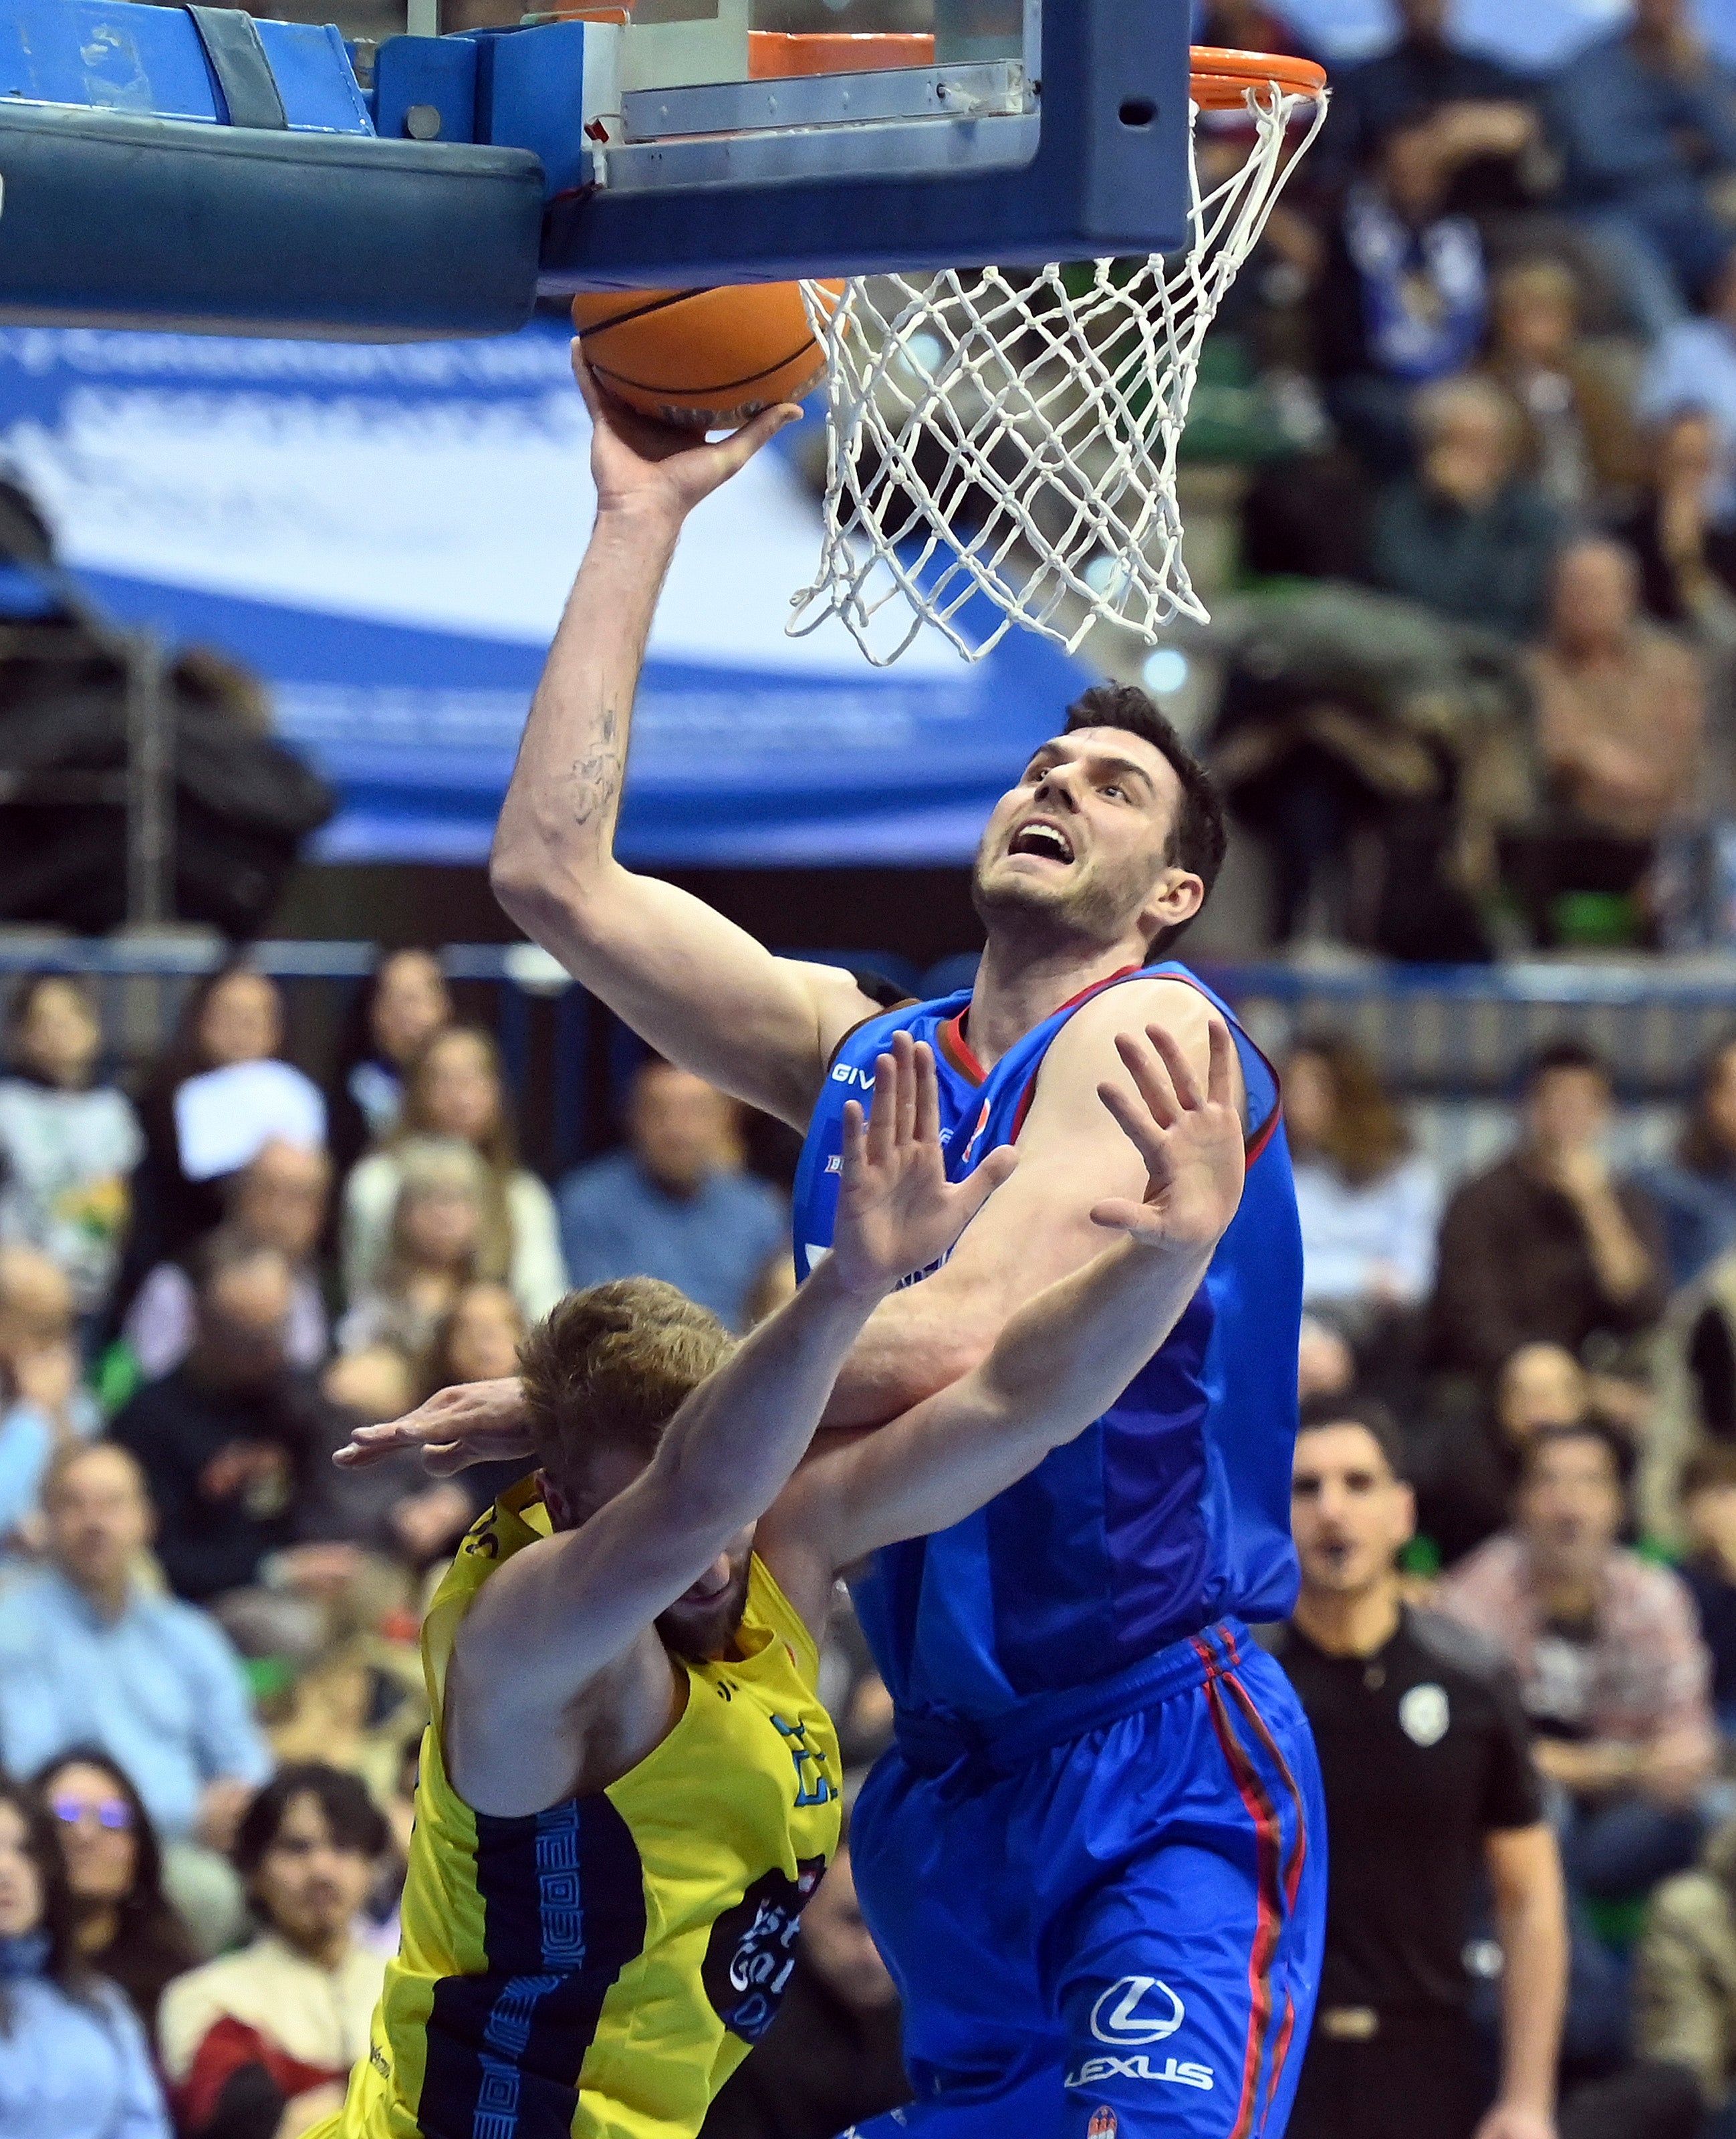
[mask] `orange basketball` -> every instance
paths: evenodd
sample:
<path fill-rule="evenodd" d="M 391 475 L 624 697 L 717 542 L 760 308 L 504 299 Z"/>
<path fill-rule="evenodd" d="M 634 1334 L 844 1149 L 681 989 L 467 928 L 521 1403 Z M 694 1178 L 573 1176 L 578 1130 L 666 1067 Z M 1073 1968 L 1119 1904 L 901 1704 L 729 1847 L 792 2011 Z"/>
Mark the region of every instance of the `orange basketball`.
<path fill-rule="evenodd" d="M 733 428 L 775 402 L 800 400 L 819 384 L 825 369 L 824 353 L 813 335 L 796 282 L 681 290 L 582 293 L 574 299 L 572 314 L 590 370 L 604 389 L 635 411 L 671 424 L 706 430 Z M 841 281 L 821 286 L 841 294 Z"/>

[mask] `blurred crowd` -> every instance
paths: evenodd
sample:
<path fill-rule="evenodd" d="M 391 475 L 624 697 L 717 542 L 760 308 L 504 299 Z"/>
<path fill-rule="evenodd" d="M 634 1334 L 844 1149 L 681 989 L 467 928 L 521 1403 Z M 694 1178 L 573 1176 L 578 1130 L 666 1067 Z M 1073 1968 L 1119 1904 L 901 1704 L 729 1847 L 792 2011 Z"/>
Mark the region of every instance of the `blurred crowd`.
<path fill-rule="evenodd" d="M 1329 938 L 1411 958 L 1465 959 L 1558 944 L 1690 945 L 1731 940 L 1732 686 L 1736 613 L 1736 82 L 1699 41 L 1689 0 L 1644 0 L 1553 74 L 1531 77 L 1455 40 L 1445 0 L 1396 0 L 1391 48 L 1333 75 L 1333 104 L 1209 341 L 1189 448 L 1196 457 L 1240 462 L 1241 595 L 1217 603 L 1208 642 L 1223 668 L 1211 745 L 1241 820 L 1264 848 L 1274 939 Z M 1264 0 L 1213 0 L 1196 34 L 1206 43 L 1298 51 L 1304 42 Z M 1201 122 L 1204 170 L 1227 175 L 1249 149 L 1241 120 Z"/>
<path fill-rule="evenodd" d="M 520 1338 L 568 1287 L 639 1272 L 668 1279 L 744 1329 L 788 1290 L 785 1194 L 745 1163 L 751 1123 L 702 1081 L 648 1057 L 624 1084 L 619 1146 L 551 1186 L 522 1162 L 496 1043 L 458 1018 L 436 955 L 405 949 L 381 957 L 323 1085 L 286 1058 L 285 1001 L 274 981 L 239 959 L 195 986 L 161 1056 L 123 1091 L 86 984 L 59 972 L 19 981 L 6 1005 L 0 1094 L 0 1995 L 39 2005 L 42 2025 L 0 2034 L 0 2131 L 180 2132 L 187 2139 L 293 2139 L 327 2110 L 356 2055 L 394 1938 L 426 1701 L 416 1643 L 423 1604 L 450 1550 L 511 1472 L 432 1480 L 413 1457 L 342 1472 L 329 1459 L 356 1425 L 397 1416 L 439 1388 L 511 1373 Z M 1565 1870 L 1572 1959 L 1563 2061 L 1571 2139 L 1699 2131 L 1736 2102 L 1736 1032 L 1701 1065 L 1665 1156 L 1624 1172 L 1611 1072 L 1594 1051 L 1562 1040 L 1533 1057 L 1512 1095 L 1510 1149 L 1483 1170 L 1447 1179 L 1373 1060 L 1341 1031 L 1297 1036 L 1281 1060 L 1305 1259 L 1298 1529 L 1307 1579 L 1295 1626 L 1270 1632 L 1301 1685 L 1345 1656 L 1329 1639 L 1369 1565 L 1417 1621 L 1425 1679 L 1394 1711 L 1418 1745 L 1470 1700 L 1505 1721 L 1501 1790 L 1479 1801 L 1492 1830 L 1548 1828 Z M 830 1878 L 789 2012 L 713 2112 L 712 2139 L 819 2139 L 902 2095 L 896 1997 L 856 1911 L 846 1858 Z M 1506 1921 L 1473 1893 L 1428 1911 L 1445 1946 L 1414 1984 L 1388 1959 L 1337 2019 L 1444 2001 L 1465 2027 L 1428 2065 L 1487 2080 Z M 841 1593 L 821 1684 L 857 1772 L 888 1741 L 889 1705 Z M 1410 1790 L 1388 1749 L 1352 1761 L 1360 1796 Z M 1450 1623 L 1472 1691 L 1448 1695 L 1430 1628 Z M 1332 1802 L 1333 1711 L 1311 1709 L 1327 1760 Z M 1334 1936 L 1354 1939 L 1355 1897 L 1335 1899 Z M 1406 1896 L 1404 1867 L 1362 1891 Z M 1339 1838 L 1333 1863 L 1381 1862 Z"/>
<path fill-rule="evenodd" d="M 646 1059 L 626 1085 L 618 1148 L 551 1184 L 524 1162 L 496 1040 L 460 1017 L 433 953 L 384 957 L 323 1079 L 292 1063 L 281 992 L 242 960 L 200 983 L 160 1057 L 122 1090 L 85 984 L 44 972 L 6 999 L 0 1093 L 0 2131 L 88 2139 L 297 2139 L 339 2100 L 394 1946 L 425 1700 L 415 1641 L 431 1579 L 505 1477 L 429 1478 L 413 1459 L 339 1472 L 333 1449 L 444 1387 L 510 1374 L 524 1332 L 570 1288 L 637 1273 L 663 1277 L 742 1330 L 788 1290 L 787 1197 L 749 1167 L 740 1111 L 696 1077 Z M 1454 42 L 1442 0 L 1400 0 L 1391 49 L 1336 76 L 1333 111 L 1228 305 L 1201 384 L 1243 371 L 1255 388 L 1240 507 L 1246 590 L 1221 606 L 1208 644 L 1223 673 L 1210 747 L 1241 823 L 1264 849 L 1275 938 L 1331 937 L 1406 957 L 1470 959 L 1528 946 L 1736 942 L 1736 86 L 1697 43 L 1685 0 L 1645 0 L 1553 76 L 1533 80 Z M 1538 1053 L 1512 1094 L 1509 1150 L 1480 1172 L 1445 1178 L 1374 1062 L 1340 1031 L 1294 1039 L 1282 1065 L 1306 1264 L 1296 1513 L 1304 1588 L 1294 1623 L 1266 1632 L 1303 1693 L 1323 1750 L 1335 1868 L 1323 2001 L 1297 2113 L 1298 2139 L 1468 2133 L 1503 2068 L 1503 1976 L 1543 1966 L 1555 1922 L 1569 1955 L 1559 2071 L 1565 2139 L 1729 2139 L 1736 2132 L 1736 1032 L 1689 1078 L 1669 1155 L 1623 1170 L 1611 1070 L 1577 1042 Z M 846 1848 L 809 1912 L 785 2015 L 713 2110 L 708 2139 L 820 2139 L 902 2098 L 896 1995 L 856 1910 Z M 821 1686 L 857 1771 L 888 1742 L 890 1707 L 841 1598 Z M 1301 41 L 1261 0 L 1214 0 L 1202 42 L 1294 51 Z M 1204 130 L 1207 174 L 1246 154 L 1245 129 Z"/>
<path fill-rule="evenodd" d="M 382 957 L 323 1084 L 286 1059 L 286 1001 L 275 982 L 237 959 L 195 986 L 160 1056 L 125 1091 L 111 1080 L 96 998 L 77 977 L 47 972 L 15 983 L 5 1004 L 0 1083 L 0 2132 L 95 2139 L 294 2139 L 334 2107 L 366 2034 L 395 1930 L 426 1699 L 417 1643 L 423 1602 L 462 1533 L 521 1466 L 433 1481 L 413 1456 L 347 1473 L 330 1461 L 356 1425 L 398 1417 L 441 1388 L 511 1374 L 524 1332 L 572 1286 L 641 1272 L 668 1279 L 741 1330 L 789 1290 L 786 1194 L 746 1169 L 739 1110 L 700 1079 L 647 1059 L 626 1084 L 619 1148 L 550 1185 L 521 1162 L 500 1053 L 491 1033 L 460 1021 L 435 955 L 407 949 Z M 779 2089 L 831 2133 L 839 2087 L 901 2097 L 896 2002 L 854 1909 L 846 1858 L 829 1883 L 796 2005 L 846 2050 Z M 848 1621 L 826 1656 L 826 1692 L 858 1763 L 888 1736 L 887 1704 Z M 739 2088 L 720 2131 L 779 2131 Z"/>

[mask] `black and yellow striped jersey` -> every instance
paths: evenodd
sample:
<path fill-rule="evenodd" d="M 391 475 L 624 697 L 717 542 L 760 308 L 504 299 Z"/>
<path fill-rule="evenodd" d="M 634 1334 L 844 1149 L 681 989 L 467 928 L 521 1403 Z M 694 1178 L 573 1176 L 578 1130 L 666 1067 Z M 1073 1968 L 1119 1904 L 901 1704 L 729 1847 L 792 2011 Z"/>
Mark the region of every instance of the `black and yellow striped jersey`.
<path fill-rule="evenodd" d="M 398 1957 L 389 1965 L 367 2058 L 355 2068 L 343 2111 L 315 2139 L 692 2139 L 713 2096 L 771 2020 L 791 1967 L 799 1915 L 837 1845 L 840 1822 L 839 1752 L 831 1721 L 816 1696 L 818 1655 L 810 1635 L 757 1556 L 733 1657 L 687 1666 L 689 1698 L 669 1735 L 629 1773 L 598 1794 L 567 1799 L 530 1817 L 489 1818 L 467 1806 L 446 1778 L 441 1751 L 442 1696 L 455 1633 L 482 1583 L 501 1563 L 550 1530 L 533 1480 L 506 1494 L 470 1531 L 430 1607 L 422 1642 L 433 1719 L 424 1740 Z"/>

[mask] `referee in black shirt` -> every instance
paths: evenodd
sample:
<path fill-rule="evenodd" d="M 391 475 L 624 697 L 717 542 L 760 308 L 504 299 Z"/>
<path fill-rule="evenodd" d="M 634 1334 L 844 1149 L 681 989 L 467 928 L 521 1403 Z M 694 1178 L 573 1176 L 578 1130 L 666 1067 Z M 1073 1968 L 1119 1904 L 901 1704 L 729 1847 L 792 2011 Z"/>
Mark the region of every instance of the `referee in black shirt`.
<path fill-rule="evenodd" d="M 1342 1400 L 1307 1411 L 1296 1451 L 1292 1515 L 1303 1579 L 1298 1608 L 1275 1646 L 1308 1714 L 1321 1757 L 1328 1824 L 1328 1919 L 1318 2007 L 1288 2139 L 1553 2139 L 1555 2071 L 1568 1957 L 1558 1853 L 1528 1749 L 1529 1730 L 1505 1664 L 1476 1637 L 1441 1618 L 1401 1604 L 1395 1561 L 1414 1528 L 1413 1494 L 1401 1476 L 1396 1432 L 1379 1407 Z M 1501 2071 L 1494 2106 L 1467 2013 L 1469 1988 L 1463 1962 L 1481 1873 L 1486 1869 L 1503 1955 Z"/>

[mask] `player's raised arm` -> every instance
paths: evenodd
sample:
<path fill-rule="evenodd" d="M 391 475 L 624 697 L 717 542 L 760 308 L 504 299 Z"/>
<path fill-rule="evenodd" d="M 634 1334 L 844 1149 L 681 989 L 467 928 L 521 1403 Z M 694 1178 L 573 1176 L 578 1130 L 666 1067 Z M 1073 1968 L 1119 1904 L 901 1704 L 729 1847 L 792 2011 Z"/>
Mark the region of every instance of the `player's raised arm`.
<path fill-rule="evenodd" d="M 759 1548 L 799 1609 L 816 1609 L 838 1570 L 883 1544 L 951 1526 L 1014 1482 L 1107 1410 L 1168 1336 L 1202 1283 L 1214 1251 L 1240 1204 L 1245 1172 L 1241 1120 L 1233 1101 L 1231 1037 L 1221 1020 L 1213 1017 L 1209 1031 L 1210 1070 L 1203 1089 L 1182 1048 L 1159 1025 L 1117 1038 L 1124 1075 L 1098 1086 L 1102 1108 L 1127 1140 L 1145 1175 L 1143 1195 L 1103 1197 L 1089 1213 L 1097 1230 L 1122 1236 L 1082 1268 L 1049 1286 L 1015 1314 L 980 1367 L 888 1426 L 821 1451 L 795 1478 L 761 1525 Z"/>
<path fill-rule="evenodd" d="M 894 1055 L 879 1058 L 871 1117 L 856 1109 L 847 1123 L 837 1239 L 823 1269 L 796 1297 L 764 1323 L 677 1410 L 647 1467 L 594 1512 L 572 1510 L 576 1526 L 521 1551 L 490 1578 L 464 1623 L 453 1668 L 467 1686 L 487 1689 L 511 1680 L 512 1706 L 531 1716 L 565 1704 L 706 1573 L 723 1550 L 762 1513 L 790 1476 L 814 1432 L 839 1367 L 873 1305 L 902 1277 L 941 1256 L 1014 1164 L 1012 1153 L 997 1154 L 960 1185 L 946 1182 L 932 1055 L 899 1034 Z M 497 1703 L 471 1706 L 498 1725 Z"/>
<path fill-rule="evenodd" d="M 686 892 L 623 869 L 614 855 L 634 698 L 656 604 L 685 517 L 798 413 L 783 404 L 716 445 L 604 402 L 577 355 L 575 365 L 591 414 L 598 512 L 594 531 L 539 684 L 496 831 L 490 878 L 497 898 L 511 918 L 664 1055 L 799 1128 L 804 1127 L 833 1045 L 875 1006 L 841 970 L 777 959 L 750 936 Z"/>

